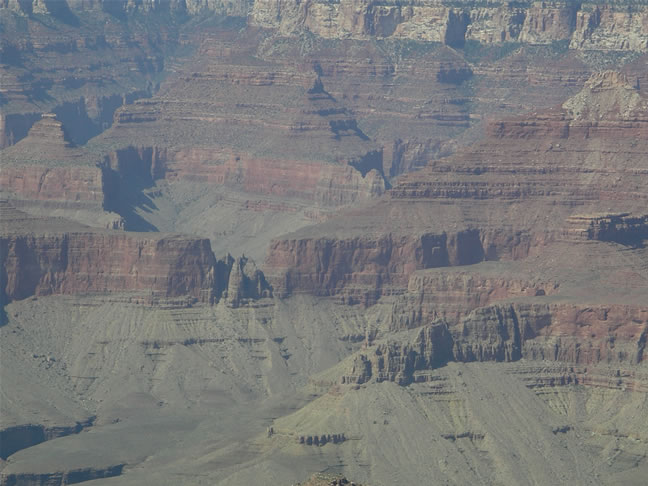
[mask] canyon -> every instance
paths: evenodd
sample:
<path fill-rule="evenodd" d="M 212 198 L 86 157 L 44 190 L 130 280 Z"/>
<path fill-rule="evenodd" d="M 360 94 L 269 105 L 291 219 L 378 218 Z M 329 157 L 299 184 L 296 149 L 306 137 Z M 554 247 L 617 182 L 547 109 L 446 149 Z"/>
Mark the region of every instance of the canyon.
<path fill-rule="evenodd" d="M 648 179 L 648 10 L 639 2 L 486 2 L 427 0 L 414 2 L 149 0 L 0 0 L 0 484 L 355 484 L 546 484 L 643 484 L 647 473 L 648 333 Z"/>

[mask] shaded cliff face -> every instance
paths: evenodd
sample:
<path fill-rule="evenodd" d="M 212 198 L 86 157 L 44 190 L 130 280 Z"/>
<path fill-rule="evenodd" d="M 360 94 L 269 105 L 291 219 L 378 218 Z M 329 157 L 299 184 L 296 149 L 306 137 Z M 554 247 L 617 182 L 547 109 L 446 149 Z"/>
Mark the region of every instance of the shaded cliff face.
<path fill-rule="evenodd" d="M 368 209 L 354 211 L 319 226 L 284 237 L 271 245 L 267 260 L 268 272 L 278 278 L 277 288 L 306 288 L 315 293 L 335 293 L 345 286 L 357 290 L 362 287 L 372 295 L 380 294 L 382 289 L 404 288 L 411 272 L 426 268 L 474 263 L 484 260 L 523 259 L 556 241 L 593 239 L 640 242 L 643 237 L 646 193 L 642 181 L 643 171 L 637 169 L 644 154 L 648 153 L 645 97 L 621 75 L 607 72 L 592 77 L 581 92 L 555 110 L 488 125 L 488 139 L 447 158 L 432 162 L 423 170 L 403 176 L 388 193 L 387 199 Z M 372 236 L 359 236 L 362 231 Z"/>
<path fill-rule="evenodd" d="M 89 143 L 89 149 L 106 155 L 101 164 L 106 174 L 106 206 L 121 213 L 119 206 L 136 179 L 143 188 L 165 183 L 171 188 L 194 183 L 201 189 L 195 192 L 216 194 L 225 191 L 242 200 L 241 212 L 249 214 L 250 197 L 266 198 L 269 211 L 282 217 L 296 206 L 305 208 L 316 216 L 317 212 L 371 200 L 381 195 L 387 185 L 383 172 L 383 149 L 363 132 L 353 114 L 341 100 L 330 94 L 313 65 L 284 60 L 262 59 L 257 52 L 260 40 L 252 34 L 224 31 L 206 36 L 196 57 L 171 79 L 154 100 L 138 102 L 116 111 L 114 126 Z M 188 205 L 186 200 L 170 201 L 177 206 Z M 192 227 L 191 231 L 205 231 Z"/>
<path fill-rule="evenodd" d="M 54 294 L 106 294 L 133 293 L 135 301 L 153 302 L 166 299 L 183 298 L 189 303 L 197 301 L 212 304 L 218 301 L 225 292 L 233 306 L 272 295 L 272 291 L 261 272 L 255 268 L 252 262 L 246 267 L 247 259 L 234 261 L 231 257 L 216 261 L 208 239 L 186 236 L 138 233 L 93 229 L 61 219 L 34 218 L 3 203 L 0 209 L 3 219 L 3 227 L 0 236 L 3 299 L 5 303 L 30 297 Z"/>
<path fill-rule="evenodd" d="M 11 145 L 25 137 L 30 126 L 44 113 L 56 113 L 65 124 L 73 141 L 83 143 L 109 126 L 115 109 L 138 98 L 150 96 L 155 89 L 158 77 L 163 70 L 166 56 L 178 43 L 176 26 L 151 18 L 147 20 L 157 32 L 151 36 L 141 28 L 131 30 L 131 21 L 121 21 L 109 13 L 71 9 L 65 1 L 43 2 L 21 2 L 0 5 L 0 22 L 4 32 L 1 45 L 3 62 L 0 66 L 3 78 L 2 111 L 0 118 L 0 147 Z"/>
<path fill-rule="evenodd" d="M 627 366 L 640 364 L 645 360 L 646 336 L 648 332 L 648 309 L 644 307 L 632 307 L 617 305 L 582 306 L 570 304 L 497 304 L 479 308 L 470 313 L 457 324 L 449 326 L 443 321 L 423 326 L 410 340 L 380 342 L 374 343 L 355 357 L 346 374 L 340 378 L 342 384 L 361 384 L 370 381 L 393 381 L 405 386 L 415 381 L 424 382 L 429 378 L 429 372 L 452 361 L 466 362 L 535 360 L 554 361 L 579 365 L 596 365 L 602 363 Z"/>
<path fill-rule="evenodd" d="M 276 29 L 285 34 L 294 34 L 305 29 L 326 38 L 366 38 L 371 36 L 440 42 L 453 46 L 462 46 L 467 39 L 487 43 L 498 43 L 514 41 L 532 44 L 549 44 L 555 41 L 565 41 L 573 48 L 593 49 L 644 50 L 648 41 L 644 27 L 648 13 L 643 6 L 625 8 L 621 5 L 607 6 L 588 4 L 529 2 L 525 5 L 519 4 L 493 3 L 487 6 L 468 1 L 460 2 L 429 1 L 406 3 L 375 3 L 352 0 L 344 0 L 337 3 L 284 0 L 277 2 L 261 0 L 255 2 L 251 12 L 251 24 Z"/>

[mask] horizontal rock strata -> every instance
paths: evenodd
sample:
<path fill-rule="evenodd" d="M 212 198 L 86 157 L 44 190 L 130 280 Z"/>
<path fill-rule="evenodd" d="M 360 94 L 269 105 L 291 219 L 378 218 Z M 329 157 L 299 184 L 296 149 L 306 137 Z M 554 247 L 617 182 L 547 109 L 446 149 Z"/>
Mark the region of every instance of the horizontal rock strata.
<path fill-rule="evenodd" d="M 274 2 L 262 0 L 254 2 L 251 14 L 251 23 L 262 27 L 276 29 L 285 34 L 293 34 L 305 29 L 326 38 L 365 38 L 370 36 L 431 41 L 460 46 L 468 39 L 486 43 L 519 42 L 533 44 L 547 44 L 557 41 L 566 41 L 572 48 L 589 49 L 641 50 L 648 46 L 648 38 L 643 27 L 648 14 L 644 6 L 626 8 L 622 5 L 574 4 L 567 2 L 525 2 L 512 4 L 493 2 L 487 5 L 470 1 L 460 2 L 445 2 L 441 0 L 429 0 L 422 2 L 389 2 L 365 3 L 355 0 L 344 0 L 334 3 L 320 1 L 303 3 L 293 0 Z"/>
<path fill-rule="evenodd" d="M 402 176 L 383 200 L 369 208 L 349 212 L 324 224 L 277 239 L 271 244 L 266 261 L 268 272 L 280 293 L 305 291 L 319 295 L 342 294 L 342 288 L 361 297 L 355 301 L 375 302 L 378 297 L 405 288 L 412 272 L 428 268 L 470 264 L 485 260 L 522 259 L 558 241 L 568 239 L 615 241 L 640 245 L 645 235 L 646 172 L 641 161 L 648 152 L 645 96 L 624 76 L 611 72 L 594 75 L 582 91 L 549 114 L 530 114 L 522 121 L 511 122 L 516 129 L 502 129 L 508 122 L 493 122 L 485 140 L 461 151 L 451 157 L 432 162 L 420 171 Z M 578 223 L 579 215 L 610 214 L 607 218 Z M 583 110 L 587 106 L 596 107 L 596 112 Z"/>
<path fill-rule="evenodd" d="M 361 384 L 370 380 L 393 381 L 405 385 L 415 381 L 426 381 L 426 372 L 450 362 L 494 361 L 545 360 L 584 365 L 594 365 L 600 363 L 634 365 L 645 361 L 646 337 L 648 333 L 648 308 L 619 305 L 586 306 L 574 304 L 495 304 L 473 310 L 457 324 L 449 326 L 443 321 L 422 326 L 411 342 L 390 341 L 372 345 L 356 356 L 347 374 L 340 379 L 343 384 Z"/>
<path fill-rule="evenodd" d="M 7 301 L 22 299 L 36 295 L 136 292 L 143 292 L 153 298 L 185 297 L 205 303 L 214 303 L 225 293 L 233 307 L 252 299 L 271 296 L 271 290 L 260 271 L 255 269 L 252 262 L 246 270 L 247 259 L 235 259 L 216 260 L 208 239 L 186 236 L 91 229 L 62 219 L 42 219 L 31 217 L 11 207 L 6 203 L 0 203 L 3 225 L 0 235 L 1 265 L 0 281 L 3 298 Z"/>

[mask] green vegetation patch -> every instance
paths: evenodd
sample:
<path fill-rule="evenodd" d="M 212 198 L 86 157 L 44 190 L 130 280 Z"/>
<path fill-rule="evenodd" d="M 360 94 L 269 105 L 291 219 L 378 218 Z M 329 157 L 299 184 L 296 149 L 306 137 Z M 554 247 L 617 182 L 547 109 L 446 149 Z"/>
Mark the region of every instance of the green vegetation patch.
<path fill-rule="evenodd" d="M 466 61 L 470 63 L 491 62 L 503 59 L 518 49 L 522 45 L 518 42 L 506 42 L 499 44 L 484 44 L 474 40 L 467 40 L 464 45 L 462 50 Z"/>

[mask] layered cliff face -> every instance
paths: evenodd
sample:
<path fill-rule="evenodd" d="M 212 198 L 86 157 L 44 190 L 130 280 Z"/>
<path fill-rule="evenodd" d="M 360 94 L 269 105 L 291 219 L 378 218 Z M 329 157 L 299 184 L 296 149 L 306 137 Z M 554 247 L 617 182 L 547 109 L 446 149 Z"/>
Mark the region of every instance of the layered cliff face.
<path fill-rule="evenodd" d="M 446 325 L 441 323 L 434 325 L 426 326 L 420 330 L 411 344 L 391 342 L 377 345 L 367 353 L 361 353 L 354 358 L 349 374 L 341 378 L 341 384 L 363 384 L 372 379 L 378 382 L 385 381 L 394 381 L 401 385 L 407 385 L 414 380 L 414 375 L 417 371 L 430 370 L 443 366 L 452 359 L 452 338 Z"/>
<path fill-rule="evenodd" d="M 3 361 L 0 371 L 0 483 L 58 483 L 121 476 L 110 481 L 138 484 L 176 481 L 245 484 L 272 477 L 285 484 L 301 482 L 313 471 L 336 467 L 366 483 L 552 484 L 644 481 L 646 468 L 646 366 L 648 271 L 645 158 L 648 151 L 645 56 L 619 73 L 602 73 L 585 82 L 594 66 L 643 48 L 643 10 L 556 3 L 483 4 L 427 2 L 413 4 L 256 2 L 250 21 L 268 31 L 210 15 L 245 14 L 250 3 L 204 0 L 0 1 L 4 16 L 28 27 L 29 35 L 5 35 L 3 61 L 2 105 L 8 109 L 0 181 L 2 193 L 32 217 L 0 203 L 0 330 Z M 124 217 L 115 224 L 149 232 L 101 230 L 40 215 L 62 214 L 102 225 L 106 210 Z M 241 253 L 261 255 L 272 237 L 266 261 L 259 267 Z M 466 148 L 480 123 L 486 138 Z M 152 98 L 131 103 L 141 86 Z M 100 86 L 109 86 L 106 99 L 94 95 Z M 169 62 L 175 44 L 184 47 Z"/>
<path fill-rule="evenodd" d="M 644 50 L 648 39 L 645 33 L 646 10 L 642 6 L 626 8 L 622 5 L 602 6 L 584 3 L 575 5 L 568 2 L 529 2 L 525 4 L 492 3 L 487 6 L 473 2 L 448 2 L 431 0 L 406 4 L 389 2 L 376 3 L 348 0 L 336 3 L 318 2 L 301 3 L 290 0 L 271 2 L 261 0 L 254 3 L 251 14 L 251 21 L 254 25 L 276 29 L 285 34 L 294 34 L 304 29 L 326 38 L 346 38 L 389 37 L 439 42 L 460 47 L 467 39 L 487 43 L 498 43 L 514 41 L 532 44 L 549 44 L 555 41 L 567 41 L 572 48 L 593 49 Z"/>
<path fill-rule="evenodd" d="M 84 201 L 103 202 L 101 169 L 92 166 L 92 159 L 83 149 L 76 147 L 71 141 L 62 124 L 54 114 L 46 114 L 32 126 L 27 137 L 14 146 L 2 151 L 3 167 L 0 173 L 0 191 L 14 193 L 18 197 L 26 199 Z"/>
<path fill-rule="evenodd" d="M 2 151 L 3 166 L 0 172 L 0 192 L 14 204 L 29 212 L 44 215 L 66 216 L 91 226 L 116 229 L 124 227 L 124 220 L 120 215 L 106 210 L 106 171 L 99 166 L 98 161 L 102 158 L 72 143 L 63 125 L 54 114 L 45 114 L 31 128 L 27 137 Z"/>
<path fill-rule="evenodd" d="M 466 362 L 535 360 L 542 361 L 554 361 L 576 365 L 597 365 L 601 363 L 625 366 L 641 364 L 645 359 L 646 337 L 648 333 L 648 309 L 644 307 L 631 307 L 620 305 L 601 305 L 593 307 L 570 304 L 536 304 L 497 304 L 479 308 L 468 314 L 457 324 L 450 326 L 442 320 L 423 326 L 415 335 L 401 336 L 400 341 L 375 342 L 354 358 L 346 373 L 340 379 L 342 384 L 361 384 L 370 381 L 393 381 L 402 385 L 428 380 L 430 372 L 452 361 Z"/>
<path fill-rule="evenodd" d="M 250 46 L 243 43 L 199 71 L 189 71 L 170 84 L 156 101 L 137 103 L 117 112 L 114 127 L 92 143 L 101 146 L 122 146 L 111 158 L 111 167 L 118 166 L 118 172 L 137 165 L 142 157 L 149 157 L 142 162 L 153 168 L 152 179 L 188 180 L 233 188 L 245 192 L 305 200 L 328 206 L 337 206 L 375 197 L 385 191 L 382 176 L 382 151 L 360 130 L 355 119 L 344 105 L 326 91 L 317 73 L 311 68 L 310 72 L 279 64 L 269 65 L 261 69 L 253 64 L 247 64 Z M 267 102 L 274 98 L 284 100 L 281 104 Z M 202 49 L 211 47 L 207 41 Z M 210 103 L 203 103 L 206 95 Z"/>
<path fill-rule="evenodd" d="M 313 238 L 288 235 L 271 243 L 265 265 L 272 271 L 281 270 L 283 274 L 274 274 L 273 285 L 280 294 L 286 296 L 292 293 L 305 291 L 318 295 L 340 295 L 343 300 L 351 304 L 361 302 L 368 306 L 373 303 L 382 295 L 397 292 L 406 286 L 410 274 L 419 269 L 476 263 L 485 257 L 480 232 L 468 229 L 454 233 L 436 232 L 407 235 L 387 234 L 372 236 L 341 238 Z M 501 252 L 517 250 L 500 248 Z"/>
<path fill-rule="evenodd" d="M 381 292 L 394 293 L 393 286 L 404 288 L 412 271 L 433 267 L 469 264 L 484 260 L 520 259 L 541 251 L 555 242 L 572 238 L 639 242 L 642 238 L 645 194 L 641 164 L 643 154 L 648 153 L 644 96 L 623 76 L 608 72 L 592 77 L 581 92 L 552 111 L 489 124 L 487 139 L 448 158 L 431 162 L 424 170 L 403 176 L 389 192 L 387 199 L 368 209 L 354 211 L 319 226 L 287 236 L 273 243 L 267 257 L 268 273 L 277 276 L 277 288 L 306 288 L 318 294 L 332 294 L 347 286 L 356 290 L 363 287 L 371 296 Z M 605 211 L 616 212 L 626 219 L 577 229 L 573 218 Z M 344 262 L 339 272 L 329 261 Z M 360 232 L 373 236 L 356 236 Z"/>
<path fill-rule="evenodd" d="M 2 266 L 5 277 L 3 292 L 7 300 L 22 299 L 34 295 L 65 294 L 107 292 L 147 291 L 152 295 L 164 297 L 174 297 L 188 295 L 206 302 L 213 300 L 215 289 L 214 270 L 215 262 L 207 239 L 155 236 L 143 237 L 130 233 L 92 230 L 63 220 L 34 218 L 4 205 L 3 210 L 3 230 L 2 234 L 3 258 Z"/>
<path fill-rule="evenodd" d="M 110 126 L 115 109 L 138 98 L 150 96 L 155 90 L 169 54 L 178 46 L 178 22 L 167 22 L 169 13 L 137 18 L 132 15 L 121 18 L 112 9 L 146 4 L 162 8 L 164 2 L 74 1 L 7 0 L 0 3 L 0 22 L 3 32 L 0 48 L 2 82 L 1 95 L 3 107 L 0 117 L 0 148 L 14 144 L 26 136 L 28 129 L 44 113 L 55 113 L 65 123 L 73 142 L 83 143 Z"/>
<path fill-rule="evenodd" d="M 239 259 L 216 260 L 208 239 L 155 233 L 137 233 L 93 229 L 61 219 L 48 219 L 32 217 L 2 202 L 1 210 L 3 225 L 0 243 L 2 250 L 2 286 L 3 298 L 6 302 L 36 296 L 55 294 L 105 294 L 132 293 L 148 302 L 164 299 L 182 298 L 205 303 L 216 303 L 225 291 L 232 306 L 272 295 L 272 290 L 266 282 L 262 272 L 254 268 L 254 263 Z"/>
<path fill-rule="evenodd" d="M 451 325 L 457 324 L 474 309 L 490 305 L 497 301 L 521 297 L 530 297 L 550 295 L 558 291 L 560 285 L 556 282 L 528 281 L 497 275 L 481 274 L 476 271 L 451 271 L 445 269 L 414 272 L 409 280 L 407 290 L 393 305 L 390 329 L 399 330 L 419 327 L 429 322 L 440 319 Z"/>

